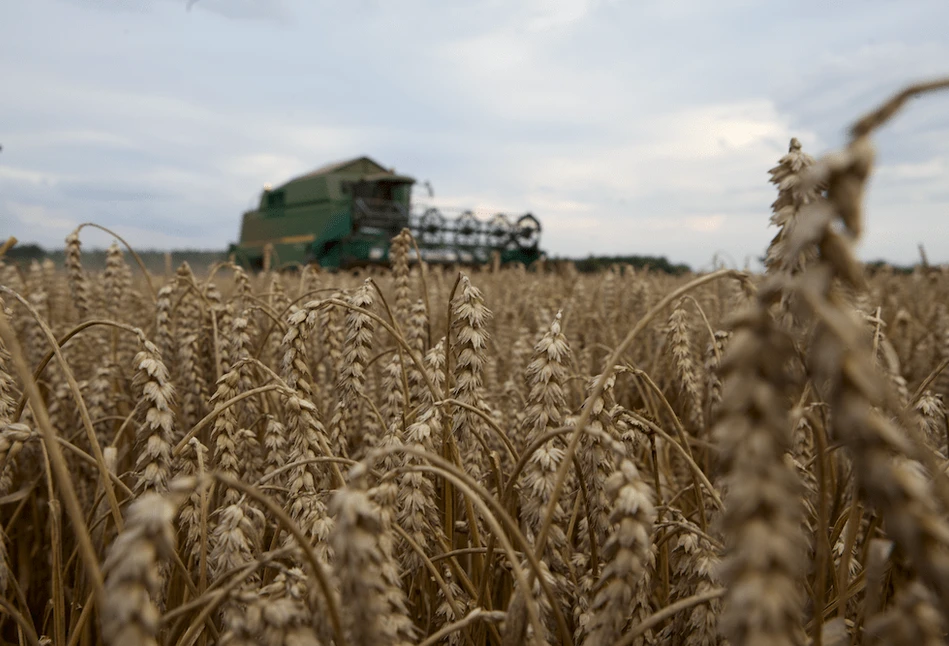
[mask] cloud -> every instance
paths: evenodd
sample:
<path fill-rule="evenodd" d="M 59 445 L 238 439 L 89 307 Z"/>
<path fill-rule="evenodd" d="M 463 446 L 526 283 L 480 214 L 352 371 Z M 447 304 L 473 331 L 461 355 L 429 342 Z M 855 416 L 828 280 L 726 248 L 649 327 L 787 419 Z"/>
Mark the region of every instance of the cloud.
<path fill-rule="evenodd" d="M 797 73 L 791 74 L 790 68 L 784 75 L 789 81 L 774 92 L 778 108 L 794 116 L 797 123 L 810 123 L 812 128 L 826 135 L 830 145 L 842 145 L 848 126 L 865 112 L 907 84 L 944 75 L 946 71 L 945 62 L 949 57 L 949 45 L 941 41 L 886 40 L 857 46 L 843 51 L 831 51 L 816 55 L 812 63 L 803 67 L 799 65 Z M 877 139 L 887 146 L 892 132 L 902 130 L 921 133 L 918 123 L 911 125 L 905 120 L 908 113 L 914 113 L 918 120 L 920 112 L 945 115 L 946 100 L 935 95 L 922 102 L 921 110 L 912 106 L 890 123 Z M 943 128 L 949 122 L 942 118 Z"/>
<path fill-rule="evenodd" d="M 553 3 L 541 1 L 527 3 L 531 17 L 527 23 L 526 29 L 531 32 L 541 32 L 566 26 L 584 18 L 597 5 L 601 3 L 596 0 L 562 0 L 561 2 Z"/>
<path fill-rule="evenodd" d="M 787 117 L 779 113 L 772 101 L 762 98 L 742 102 L 700 106 L 659 116 L 649 122 L 649 132 L 653 137 L 653 141 L 640 150 L 649 157 L 672 159 L 683 161 L 702 160 L 713 160 L 751 149 L 766 147 L 770 153 L 776 145 L 785 146 L 790 132 Z M 816 139 L 811 133 L 801 133 L 807 139 Z"/>
<path fill-rule="evenodd" d="M 165 0 L 160 4 L 176 5 L 184 14 L 193 11 L 206 12 L 221 17 L 238 20 L 284 20 L 292 16 L 289 3 L 284 0 Z M 147 14 L 155 11 L 155 0 L 60 0 L 78 5 L 85 9 L 113 12 Z"/>
<path fill-rule="evenodd" d="M 171 0 L 178 4 L 183 5 L 187 11 L 198 10 L 206 11 L 226 18 L 240 20 L 260 20 L 285 21 L 291 18 L 293 14 L 288 3 L 283 0 Z"/>
<path fill-rule="evenodd" d="M 65 4 L 71 4 L 80 6 L 85 10 L 92 10 L 112 12 L 135 13 L 147 13 L 149 8 L 149 0 L 59 0 Z"/>
<path fill-rule="evenodd" d="M 106 184 L 98 182 L 65 182 L 59 188 L 59 192 L 64 198 L 78 200 L 96 202 L 152 202 L 167 199 L 170 194 L 147 190 L 139 184 L 128 185 L 124 186 L 120 184 L 112 183 Z"/>
<path fill-rule="evenodd" d="M 689 217 L 685 219 L 686 228 L 691 231 L 696 232 L 703 232 L 716 231 L 721 229 L 726 220 L 727 216 L 723 214 L 708 216 L 697 216 Z"/>
<path fill-rule="evenodd" d="M 6 139 L 9 148 L 44 147 L 53 148 L 65 146 L 89 146 L 106 147 L 116 149 L 135 149 L 137 146 L 133 139 L 109 131 L 89 129 L 73 130 L 64 129 L 38 132 L 14 133 Z"/>
<path fill-rule="evenodd" d="M 45 172 L 37 171 L 21 168 L 0 166 L 0 185 L 5 184 L 22 184 L 32 186 L 50 186 L 56 184 L 59 178 L 55 175 Z"/>
<path fill-rule="evenodd" d="M 939 178 L 943 179 L 949 177 L 949 165 L 946 158 L 938 157 L 920 162 L 891 164 L 879 166 L 876 170 L 877 176 L 888 179 L 903 180 L 923 180 Z"/>
<path fill-rule="evenodd" d="M 6 212 L 27 228 L 37 227 L 52 228 L 62 230 L 64 239 L 66 234 L 79 224 L 67 214 L 64 210 L 51 208 L 43 204 L 27 203 L 5 200 L 0 205 L 0 212 Z"/>
<path fill-rule="evenodd" d="M 294 155 L 284 155 L 261 152 L 241 155 L 224 160 L 221 169 L 225 173 L 239 177 L 248 181 L 259 182 L 262 186 L 266 183 L 276 186 L 282 181 L 301 173 L 301 169 L 307 168 L 308 160 Z"/>

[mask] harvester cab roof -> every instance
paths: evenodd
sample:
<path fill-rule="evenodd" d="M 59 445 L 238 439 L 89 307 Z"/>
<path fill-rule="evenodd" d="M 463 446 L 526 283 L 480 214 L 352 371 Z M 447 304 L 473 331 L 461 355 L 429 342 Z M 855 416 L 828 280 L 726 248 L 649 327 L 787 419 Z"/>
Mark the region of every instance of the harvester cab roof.
<path fill-rule="evenodd" d="M 524 214 L 515 221 L 500 212 L 487 219 L 476 218 L 472 212 L 411 204 L 411 188 L 416 179 L 387 168 L 364 156 L 327 165 L 292 179 L 274 188 L 265 186 L 257 208 L 243 214 L 239 243 L 229 249 L 234 260 L 251 268 L 316 263 L 331 269 L 388 262 L 389 241 L 404 228 L 409 228 L 418 242 L 420 254 L 430 262 L 486 263 L 496 254 L 501 262 L 521 262 L 527 264 L 539 257 L 540 223 L 532 214 Z"/>

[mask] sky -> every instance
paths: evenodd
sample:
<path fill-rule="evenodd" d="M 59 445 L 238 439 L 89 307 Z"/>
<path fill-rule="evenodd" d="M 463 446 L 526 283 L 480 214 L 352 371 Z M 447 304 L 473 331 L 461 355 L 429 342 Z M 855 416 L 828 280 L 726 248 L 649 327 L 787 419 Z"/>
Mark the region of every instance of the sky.
<path fill-rule="evenodd" d="M 949 74 L 949 4 L 943 0 L 861 0 L 857 2 L 732 0 L 25 0 L 0 3 L 0 235 L 57 248 L 77 224 L 90 221 L 113 229 L 138 248 L 222 248 L 237 239 L 241 213 L 256 203 L 264 183 L 276 185 L 326 163 L 362 155 L 433 185 L 435 205 L 535 214 L 543 225 L 541 245 L 552 256 L 582 257 L 591 254 L 657 254 L 702 269 L 717 260 L 739 267 L 760 258 L 775 231 L 767 222 L 776 193 L 767 175 L 795 136 L 815 158 L 844 144 L 847 125 L 905 84 Z M 875 137 L 878 163 L 868 190 L 866 232 L 858 251 L 862 258 L 912 264 L 922 242 L 931 263 L 949 262 L 949 92 L 918 99 Z M 110 237 L 84 229 L 84 245 L 104 248 Z"/>

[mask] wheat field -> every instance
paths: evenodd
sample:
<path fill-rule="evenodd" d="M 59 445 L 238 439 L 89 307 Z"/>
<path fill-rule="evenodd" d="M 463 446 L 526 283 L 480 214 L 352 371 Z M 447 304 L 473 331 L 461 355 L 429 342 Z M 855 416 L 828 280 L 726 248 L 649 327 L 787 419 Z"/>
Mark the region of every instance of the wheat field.
<path fill-rule="evenodd" d="M 414 242 L 407 230 L 394 238 L 391 270 L 249 274 L 230 263 L 149 276 L 129 248 L 113 244 L 103 273 L 82 268 L 81 227 L 66 237 L 66 266 L 0 264 L 0 637 L 3 644 L 226 645 L 552 644 L 822 645 L 945 643 L 949 614 L 949 424 L 943 402 L 949 386 L 949 272 L 922 264 L 910 274 L 863 268 L 852 253 L 863 227 L 862 193 L 874 163 L 870 136 L 910 97 L 949 85 L 942 82 L 911 87 L 856 123 L 846 148 L 814 160 L 795 139 L 770 173 L 776 192 L 764 273 L 728 269 L 676 277 L 625 266 L 583 275 L 569 263 L 497 268 L 429 266 L 409 261 Z"/>

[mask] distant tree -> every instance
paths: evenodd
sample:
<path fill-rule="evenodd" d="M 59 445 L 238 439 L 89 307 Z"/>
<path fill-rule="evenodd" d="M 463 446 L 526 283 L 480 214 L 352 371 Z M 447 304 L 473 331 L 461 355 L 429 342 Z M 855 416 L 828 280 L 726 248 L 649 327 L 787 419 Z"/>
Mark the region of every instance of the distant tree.
<path fill-rule="evenodd" d="M 652 270 L 675 275 L 692 272 L 691 268 L 685 264 L 673 264 L 665 256 L 643 256 L 639 255 L 619 256 L 597 256 L 591 255 L 586 258 L 571 260 L 579 272 L 595 272 L 604 270 L 615 264 L 627 264 L 637 269 L 647 268 Z"/>
<path fill-rule="evenodd" d="M 9 249 L 5 255 L 5 258 L 14 262 L 24 262 L 28 263 L 34 260 L 40 260 L 46 257 L 47 253 L 42 247 L 36 244 L 18 244 Z"/>

